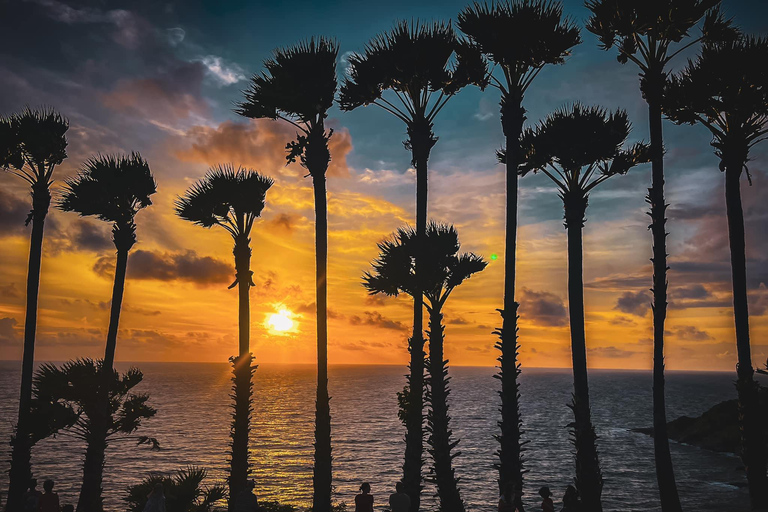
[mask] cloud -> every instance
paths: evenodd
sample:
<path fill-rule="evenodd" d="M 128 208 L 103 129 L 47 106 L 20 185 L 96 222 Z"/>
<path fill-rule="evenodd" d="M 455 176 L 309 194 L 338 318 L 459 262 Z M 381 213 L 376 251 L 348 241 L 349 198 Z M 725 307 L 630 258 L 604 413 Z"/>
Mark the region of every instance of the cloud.
<path fill-rule="evenodd" d="M 166 33 L 167 39 L 169 44 L 174 47 L 178 45 L 185 40 L 186 32 L 182 28 L 178 27 L 174 27 L 166 29 Z"/>
<path fill-rule="evenodd" d="M 670 299 L 703 299 L 711 296 L 711 294 L 702 284 L 692 284 L 694 285 L 676 287 L 670 290 Z"/>
<path fill-rule="evenodd" d="M 299 214 L 289 213 L 281 213 L 264 222 L 264 225 L 274 231 L 283 232 L 290 234 L 292 234 L 298 226 L 305 218 Z"/>
<path fill-rule="evenodd" d="M 624 316 L 619 315 L 610 319 L 609 323 L 613 325 L 624 326 L 633 326 L 638 324 L 632 319 Z"/>
<path fill-rule="evenodd" d="M 192 282 L 198 285 L 227 284 L 233 279 L 233 269 L 231 265 L 215 258 L 207 256 L 199 256 L 192 250 L 180 253 L 159 253 L 142 250 L 136 250 L 129 256 L 127 275 L 129 279 L 169 281 L 175 280 Z M 114 256 L 101 256 L 94 265 L 94 272 L 103 277 L 112 276 L 114 271 Z"/>
<path fill-rule="evenodd" d="M 385 317 L 380 313 L 376 311 L 364 311 L 364 319 L 357 315 L 350 317 L 350 323 L 353 325 L 368 325 L 386 329 L 389 329 L 401 331 L 407 331 L 409 327 L 399 321 L 393 320 Z"/>
<path fill-rule="evenodd" d="M 31 205 L 17 197 L 0 189 L 0 235 L 12 234 L 16 234 L 24 232 L 24 223 L 29 213 Z"/>
<path fill-rule="evenodd" d="M 180 141 L 181 147 L 174 153 L 181 161 L 200 162 L 210 165 L 226 162 L 253 168 L 267 174 L 290 174 L 297 177 L 306 174 L 293 170 L 286 173 L 286 144 L 296 138 L 296 129 L 288 123 L 263 119 L 256 119 L 249 122 L 241 122 L 227 121 L 215 127 L 201 125 L 190 128 Z M 350 175 L 346 159 L 352 148 L 351 136 L 345 127 L 335 130 L 329 142 L 329 146 L 332 158 L 328 171 L 328 176 L 345 177 Z"/>
<path fill-rule="evenodd" d="M 474 322 L 472 322 L 460 316 L 455 316 L 457 317 L 450 317 L 446 320 L 445 324 L 464 325 L 468 325 Z"/>
<path fill-rule="evenodd" d="M 618 299 L 614 309 L 630 314 L 643 317 L 650 308 L 650 299 L 646 291 L 641 290 L 637 292 L 624 292 Z"/>
<path fill-rule="evenodd" d="M 97 252 L 114 248 L 114 245 L 107 231 L 91 222 L 83 220 L 77 220 L 70 225 L 67 234 L 73 250 L 87 250 Z"/>
<path fill-rule="evenodd" d="M 213 55 L 208 55 L 200 58 L 200 60 L 207 69 L 209 74 L 222 86 L 229 86 L 246 79 L 246 76 L 243 70 L 238 64 L 234 63 L 226 64 L 221 57 Z"/>
<path fill-rule="evenodd" d="M 694 326 L 686 325 L 688 326 L 682 326 L 675 329 L 666 331 L 666 335 L 673 335 L 682 340 L 691 341 L 705 341 L 714 339 L 709 333 Z"/>
<path fill-rule="evenodd" d="M 637 353 L 637 352 L 629 350 L 618 348 L 614 346 L 608 346 L 606 347 L 600 347 L 588 348 L 588 353 L 592 356 L 608 358 L 627 358 L 631 357 Z"/>
<path fill-rule="evenodd" d="M 0 345 L 11 345 L 16 343 L 19 341 L 19 337 L 16 331 L 17 322 L 14 318 L 8 317 L 0 318 Z"/>
<path fill-rule="evenodd" d="M 317 313 L 315 301 L 310 303 L 302 304 L 296 307 L 296 312 L 314 316 Z M 343 314 L 331 309 L 327 309 L 328 318 L 335 319 L 342 319 L 346 317 Z"/>
<path fill-rule="evenodd" d="M 521 314 L 522 318 L 532 321 L 537 324 L 547 326 L 563 326 L 567 324 L 567 315 L 565 306 L 562 299 L 558 296 L 549 292 L 537 292 L 524 287 L 520 294 Z"/>

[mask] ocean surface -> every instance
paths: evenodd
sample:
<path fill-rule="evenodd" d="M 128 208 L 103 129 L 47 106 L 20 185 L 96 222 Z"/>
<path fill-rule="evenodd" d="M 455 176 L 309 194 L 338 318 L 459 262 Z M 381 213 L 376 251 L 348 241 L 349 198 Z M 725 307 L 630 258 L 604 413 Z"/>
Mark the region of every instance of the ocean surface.
<path fill-rule="evenodd" d="M 192 464 L 209 470 L 209 483 L 223 482 L 227 468 L 230 415 L 230 372 L 227 364 L 140 363 L 145 378 L 139 389 L 149 394 L 159 414 L 145 423 L 139 433 L 158 437 L 164 449 L 157 451 L 135 446 L 135 440 L 115 441 L 109 446 L 105 471 L 105 504 L 109 511 L 125 510 L 125 489 L 150 472 L 169 472 Z M 335 499 L 352 506 L 359 483 L 369 481 L 381 511 L 401 472 L 404 430 L 397 417 L 396 392 L 403 388 L 405 368 L 396 366 L 331 366 L 330 373 Z M 251 456 L 258 497 L 301 506 L 310 505 L 315 377 L 313 366 L 264 365 L 256 370 Z M 591 400 L 605 482 L 603 495 L 605 511 L 659 511 L 652 439 L 628 429 L 651 425 L 651 372 L 590 370 Z M 570 370 L 524 369 L 521 379 L 522 407 L 527 448 L 526 503 L 530 511 L 539 509 L 537 489 L 546 484 L 554 491 L 557 508 L 565 488 L 573 479 L 574 464 L 567 426 L 572 416 L 568 407 L 573 381 Z M 461 455 L 455 459 L 462 494 L 470 511 L 495 511 L 497 503 L 495 457 L 499 398 L 493 368 L 460 367 L 450 368 L 452 392 L 450 406 L 454 436 L 460 440 Z M 700 512 L 748 511 L 748 491 L 735 485 L 745 480 L 738 458 L 672 442 L 672 452 L 683 509 Z M 715 403 L 736 397 L 731 373 L 695 373 L 667 372 L 668 418 L 683 415 L 699 415 Z M 76 439 L 62 435 L 39 443 L 33 450 L 33 469 L 37 479 L 53 478 L 63 503 L 76 502 L 84 446 Z M 20 362 L 0 362 L 0 441 L 8 440 L 16 414 Z M 0 492 L 7 492 L 8 447 L 0 457 Z M 434 510 L 434 487 L 425 485 L 425 510 Z M 130 366 L 118 363 L 118 370 Z"/>

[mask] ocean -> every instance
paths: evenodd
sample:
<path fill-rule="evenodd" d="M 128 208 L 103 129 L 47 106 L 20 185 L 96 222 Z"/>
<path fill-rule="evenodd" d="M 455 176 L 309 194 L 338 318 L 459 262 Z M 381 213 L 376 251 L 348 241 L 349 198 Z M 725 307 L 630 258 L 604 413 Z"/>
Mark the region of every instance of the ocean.
<path fill-rule="evenodd" d="M 150 472 L 171 472 L 192 464 L 209 470 L 208 484 L 223 482 L 226 475 L 230 421 L 230 372 L 228 364 L 138 363 L 145 377 L 138 389 L 149 394 L 158 414 L 144 424 L 138 433 L 159 438 L 161 451 L 150 451 L 129 439 L 112 442 L 108 449 L 104 483 L 105 507 L 110 511 L 125 511 L 126 488 Z M 333 438 L 334 498 L 354 509 L 354 496 L 361 482 L 370 482 L 379 511 L 401 475 L 404 429 L 397 417 L 397 393 L 404 385 L 405 366 L 331 366 L 329 374 Z M 315 371 L 312 365 L 263 365 L 255 373 L 254 411 L 250 447 L 257 496 L 303 507 L 311 504 Z M 651 372 L 642 371 L 589 370 L 592 410 L 605 482 L 603 496 L 605 511 L 659 511 L 652 438 L 629 430 L 652 425 Z M 567 406 L 573 389 L 570 369 L 524 369 L 520 380 L 526 445 L 525 503 L 530 511 L 539 509 L 538 488 L 546 484 L 553 490 L 557 508 L 566 486 L 573 481 L 574 464 L 567 426 L 573 415 Z M 499 401 L 493 368 L 451 367 L 450 412 L 454 437 L 461 440 L 455 464 L 462 494 L 469 511 L 495 511 L 498 498 L 494 466 Z M 746 481 L 738 458 L 672 442 L 671 450 L 684 510 L 741 512 L 749 510 L 748 492 L 735 484 Z M 735 397 L 734 373 L 699 372 L 667 372 L 668 418 L 699 415 L 714 404 Z M 33 451 L 33 469 L 38 480 L 54 478 L 62 503 L 76 503 L 84 445 L 72 437 L 61 435 L 37 444 Z M 20 362 L 0 362 L 0 440 L 8 440 L 15 420 L 20 376 Z M 9 447 L 0 457 L 0 492 L 6 494 Z M 426 484 L 423 510 L 435 510 L 434 487 Z M 118 363 L 119 370 L 131 365 Z"/>

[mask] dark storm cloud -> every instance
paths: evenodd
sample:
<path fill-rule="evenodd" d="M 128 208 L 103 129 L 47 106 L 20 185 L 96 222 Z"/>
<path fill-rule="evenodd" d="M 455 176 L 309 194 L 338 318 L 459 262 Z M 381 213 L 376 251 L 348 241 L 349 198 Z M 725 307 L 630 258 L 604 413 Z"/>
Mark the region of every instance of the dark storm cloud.
<path fill-rule="evenodd" d="M 644 316 L 650 308 L 650 294 L 645 291 L 631 292 L 629 291 L 622 294 L 618 299 L 614 309 L 630 314 L 640 316 Z"/>
<path fill-rule="evenodd" d="M 106 229 L 91 222 L 83 220 L 77 220 L 71 224 L 68 230 L 69 237 L 72 243 L 77 250 L 87 250 L 97 252 L 113 249 L 114 245 Z"/>
<path fill-rule="evenodd" d="M 159 253 L 142 250 L 135 250 L 129 257 L 127 276 L 130 279 L 169 281 L 177 280 L 191 282 L 199 285 L 228 284 L 233 278 L 233 270 L 231 265 L 215 258 L 207 256 L 199 256 L 193 251 L 188 251 L 181 253 Z M 114 269 L 114 256 L 103 256 L 97 260 L 94 266 L 94 271 L 104 277 L 112 276 Z"/>
<path fill-rule="evenodd" d="M 709 333 L 694 326 L 686 325 L 687 326 L 682 326 L 675 329 L 665 331 L 665 334 L 675 336 L 681 340 L 690 341 L 705 341 L 714 339 Z"/>
<path fill-rule="evenodd" d="M 0 345 L 13 345 L 20 341 L 19 334 L 16 332 L 17 322 L 14 318 L 9 317 L 0 318 Z"/>
<path fill-rule="evenodd" d="M 547 326 L 563 326 L 567 324 L 567 315 L 565 306 L 562 299 L 558 296 L 549 292 L 537 292 L 524 287 L 520 294 L 520 308 L 521 316 L 526 320 L 530 320 L 537 324 Z"/>
<path fill-rule="evenodd" d="M 352 316 L 349 321 L 353 325 L 368 325 L 386 329 L 389 329 L 401 331 L 407 331 L 408 327 L 400 321 L 393 320 L 383 316 L 382 314 L 376 311 L 364 311 L 364 318 L 357 315 Z"/>
<path fill-rule="evenodd" d="M 30 210 L 31 205 L 18 197 L 0 189 L 0 235 L 13 234 L 17 234 L 26 232 L 24 224 Z"/>

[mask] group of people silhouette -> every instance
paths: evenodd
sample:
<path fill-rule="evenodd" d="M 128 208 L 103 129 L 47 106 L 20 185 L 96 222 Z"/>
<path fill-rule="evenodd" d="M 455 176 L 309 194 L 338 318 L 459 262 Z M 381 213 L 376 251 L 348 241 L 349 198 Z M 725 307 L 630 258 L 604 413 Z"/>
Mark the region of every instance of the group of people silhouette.
<path fill-rule="evenodd" d="M 58 494 L 53 491 L 55 483 L 52 479 L 45 480 L 43 484 L 43 493 L 37 489 L 38 483 L 37 479 L 30 479 L 29 485 L 23 496 L 23 512 L 74 512 L 74 506 L 70 504 L 61 506 Z"/>

